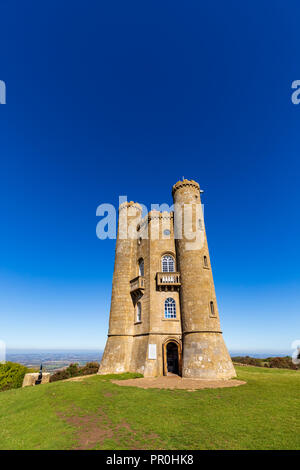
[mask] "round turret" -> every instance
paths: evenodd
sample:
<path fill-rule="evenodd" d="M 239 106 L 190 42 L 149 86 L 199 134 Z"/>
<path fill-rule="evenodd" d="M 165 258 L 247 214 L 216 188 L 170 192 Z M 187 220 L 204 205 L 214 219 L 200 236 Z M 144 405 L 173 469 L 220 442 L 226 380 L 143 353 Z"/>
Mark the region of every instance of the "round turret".
<path fill-rule="evenodd" d="M 225 378 L 234 376 L 235 372 L 232 363 L 221 334 L 219 316 L 209 255 L 206 237 L 200 194 L 200 186 L 196 181 L 186 180 L 176 182 L 172 191 L 175 207 L 176 243 L 176 250 L 181 279 L 181 289 L 180 293 L 183 337 L 183 376 L 187 377 L 212 378 Z"/>
<path fill-rule="evenodd" d="M 134 309 L 130 292 L 130 280 L 134 277 L 133 254 L 135 247 L 137 227 L 136 219 L 140 220 L 142 208 L 139 204 L 132 201 L 128 202 L 126 201 L 119 206 L 119 213 L 118 230 L 116 243 L 114 272 L 113 278 L 111 304 L 109 326 L 108 338 L 99 371 L 100 374 L 114 373 L 128 371 L 130 366 L 132 344 Z"/>

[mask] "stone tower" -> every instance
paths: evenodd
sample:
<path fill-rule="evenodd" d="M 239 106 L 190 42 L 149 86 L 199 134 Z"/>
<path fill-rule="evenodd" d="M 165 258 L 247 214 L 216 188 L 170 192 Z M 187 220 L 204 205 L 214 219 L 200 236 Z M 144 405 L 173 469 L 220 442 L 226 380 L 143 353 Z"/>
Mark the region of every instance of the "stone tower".
<path fill-rule="evenodd" d="M 147 376 L 158 376 L 174 373 L 187 377 L 207 379 L 227 379 L 235 376 L 236 374 L 222 336 L 205 230 L 200 194 L 199 184 L 192 180 L 184 180 L 176 183 L 173 187 L 174 212 L 151 211 L 142 219 L 141 205 L 133 202 L 123 203 L 120 207 L 114 271 L 108 339 L 99 370 L 99 374 L 126 372 L 139 372 Z"/>

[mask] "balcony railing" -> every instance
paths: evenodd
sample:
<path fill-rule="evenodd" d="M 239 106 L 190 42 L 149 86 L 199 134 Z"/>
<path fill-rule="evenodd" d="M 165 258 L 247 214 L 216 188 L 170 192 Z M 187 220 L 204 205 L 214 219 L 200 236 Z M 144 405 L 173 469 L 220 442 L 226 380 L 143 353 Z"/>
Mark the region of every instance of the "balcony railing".
<path fill-rule="evenodd" d="M 161 288 L 166 287 L 178 287 L 181 285 L 180 280 L 180 273 L 178 272 L 158 272 L 156 277 L 157 287 L 161 289 Z"/>
<path fill-rule="evenodd" d="M 130 283 L 130 292 L 133 293 L 137 292 L 138 291 L 143 292 L 145 288 L 145 278 L 142 276 L 137 276 L 137 277 L 131 280 Z"/>

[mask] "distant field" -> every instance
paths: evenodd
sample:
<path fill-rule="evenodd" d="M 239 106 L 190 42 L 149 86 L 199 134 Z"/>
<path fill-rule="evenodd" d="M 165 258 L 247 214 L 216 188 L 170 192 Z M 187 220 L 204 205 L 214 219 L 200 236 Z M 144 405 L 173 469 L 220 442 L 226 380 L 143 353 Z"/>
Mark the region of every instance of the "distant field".
<path fill-rule="evenodd" d="M 193 391 L 145 389 L 130 387 L 121 387 L 110 382 L 110 378 L 132 377 L 132 373 L 121 376 L 96 376 L 85 379 L 81 382 L 58 382 L 36 387 L 8 391 L 0 393 L 0 449 L 182 449 L 300 449 L 300 401 L 299 397 L 300 383 L 300 371 L 237 366 L 238 379 L 247 381 L 247 384 L 239 387 Z"/>
<path fill-rule="evenodd" d="M 24 365 L 29 368 L 39 370 L 41 362 L 43 365 L 43 370 L 47 372 L 53 373 L 66 367 L 67 367 L 72 363 L 76 363 L 82 366 L 89 362 L 100 362 L 103 352 L 100 350 L 26 350 L 7 350 L 6 360 Z M 255 360 L 259 358 L 263 358 L 277 356 L 287 356 L 287 354 L 279 351 L 277 353 L 273 352 L 266 353 L 256 353 L 258 352 L 249 353 L 251 357 Z M 246 356 L 246 353 L 235 353 L 233 354 L 235 360 L 239 356 Z M 251 365 L 261 365 L 255 363 Z M 241 362 L 239 359 L 237 362 Z"/>
<path fill-rule="evenodd" d="M 86 364 L 88 362 L 99 362 L 102 356 L 102 351 L 67 351 L 69 350 L 61 351 L 47 351 L 41 350 L 39 351 L 25 352 L 15 351 L 8 351 L 6 357 L 7 361 L 15 362 L 37 370 L 39 370 L 41 362 L 43 365 L 43 370 L 47 372 L 53 373 L 68 366 L 72 363 L 76 363 L 81 366 Z"/>

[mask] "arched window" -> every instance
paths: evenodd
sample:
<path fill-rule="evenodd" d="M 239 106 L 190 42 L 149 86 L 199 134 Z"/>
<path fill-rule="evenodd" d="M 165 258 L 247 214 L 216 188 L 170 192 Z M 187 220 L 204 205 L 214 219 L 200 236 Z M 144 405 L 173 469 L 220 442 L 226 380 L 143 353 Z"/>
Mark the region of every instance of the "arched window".
<path fill-rule="evenodd" d="M 137 322 L 141 322 L 141 315 L 142 311 L 141 304 L 140 302 L 137 303 L 136 314 L 136 320 Z"/>
<path fill-rule="evenodd" d="M 141 258 L 139 261 L 139 276 L 144 276 L 144 260 Z"/>
<path fill-rule="evenodd" d="M 173 257 L 169 255 L 165 255 L 162 259 L 162 272 L 175 272 L 175 264 L 174 259 Z"/>
<path fill-rule="evenodd" d="M 214 316 L 215 316 L 215 310 L 213 301 L 210 302 L 210 307 L 211 315 Z"/>
<path fill-rule="evenodd" d="M 207 267 L 208 267 L 208 261 L 207 256 L 204 256 L 204 266 Z"/>
<path fill-rule="evenodd" d="M 168 319 L 172 319 L 176 318 L 176 303 L 174 299 L 172 298 L 167 298 L 165 301 L 165 318 Z"/>

